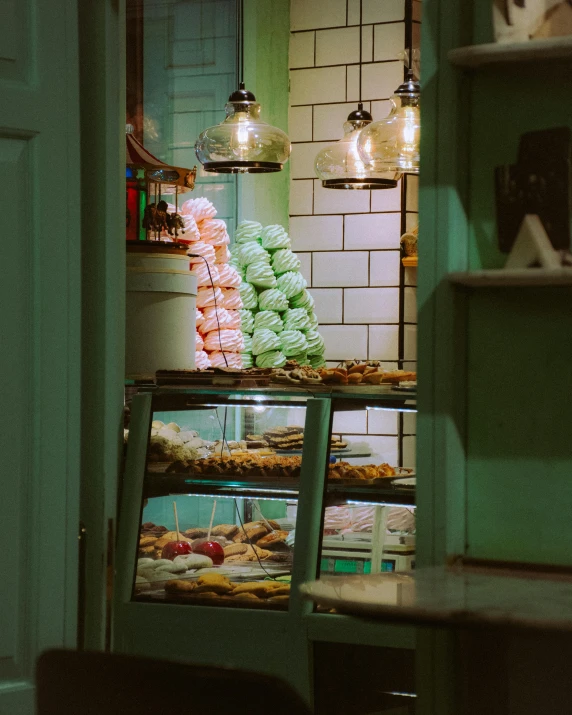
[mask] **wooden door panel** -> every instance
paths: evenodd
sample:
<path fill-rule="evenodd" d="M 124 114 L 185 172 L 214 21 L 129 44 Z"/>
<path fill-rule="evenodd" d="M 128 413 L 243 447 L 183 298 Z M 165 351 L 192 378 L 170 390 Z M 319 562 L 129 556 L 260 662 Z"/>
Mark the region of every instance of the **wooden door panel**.
<path fill-rule="evenodd" d="M 0 213 L 2 217 L 0 261 L 0 371 L 2 375 L 0 447 L 0 529 L 6 540 L 2 555 L 3 570 L 0 593 L 0 715 L 30 715 L 33 711 L 33 679 L 35 659 L 44 648 L 75 644 L 77 601 L 77 556 L 80 432 L 80 313 L 79 176 L 80 170 L 77 20 L 75 0 L 0 0 Z"/>

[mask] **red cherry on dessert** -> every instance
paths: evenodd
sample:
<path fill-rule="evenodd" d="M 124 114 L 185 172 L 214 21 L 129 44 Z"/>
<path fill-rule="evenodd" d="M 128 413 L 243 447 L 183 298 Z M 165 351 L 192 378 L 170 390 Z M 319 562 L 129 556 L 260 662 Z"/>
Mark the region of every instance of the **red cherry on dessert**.
<path fill-rule="evenodd" d="M 214 565 L 221 565 L 224 561 L 224 551 L 222 546 L 217 541 L 205 541 L 193 547 L 193 552 L 210 557 Z"/>
<path fill-rule="evenodd" d="M 170 541 L 163 547 L 161 557 L 165 559 L 173 560 L 176 556 L 181 555 L 192 554 L 192 548 L 190 542 L 180 541 Z"/>

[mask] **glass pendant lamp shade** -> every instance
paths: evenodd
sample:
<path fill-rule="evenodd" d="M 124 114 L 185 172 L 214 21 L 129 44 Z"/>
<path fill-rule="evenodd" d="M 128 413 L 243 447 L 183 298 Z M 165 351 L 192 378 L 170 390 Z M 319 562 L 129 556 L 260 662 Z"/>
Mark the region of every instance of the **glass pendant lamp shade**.
<path fill-rule="evenodd" d="M 392 171 L 415 174 L 419 174 L 420 110 L 420 84 L 413 79 L 413 74 L 410 70 L 406 81 L 399 87 L 391 98 L 392 108 L 388 116 L 382 120 L 371 123 L 361 132 L 358 141 L 358 153 L 364 163 L 377 171 Z"/>
<path fill-rule="evenodd" d="M 363 106 L 360 102 L 357 111 L 351 112 L 343 126 L 344 130 L 344 137 L 336 143 L 327 146 L 318 153 L 315 163 L 315 171 L 324 188 L 341 189 L 373 189 L 394 188 L 397 184 L 398 174 L 393 171 L 379 171 L 374 168 L 366 166 L 358 152 L 358 140 L 361 133 L 372 121 L 372 115 L 363 110 Z"/>
<path fill-rule="evenodd" d="M 241 82 L 240 89 L 231 94 L 228 102 L 225 106 L 226 118 L 220 123 L 203 131 L 198 138 L 195 145 L 196 154 L 205 171 L 220 173 L 260 173 L 281 171 L 290 154 L 291 146 L 288 136 L 281 130 L 266 123 L 260 119 L 260 106 L 252 93 L 244 89 L 244 84 Z"/>

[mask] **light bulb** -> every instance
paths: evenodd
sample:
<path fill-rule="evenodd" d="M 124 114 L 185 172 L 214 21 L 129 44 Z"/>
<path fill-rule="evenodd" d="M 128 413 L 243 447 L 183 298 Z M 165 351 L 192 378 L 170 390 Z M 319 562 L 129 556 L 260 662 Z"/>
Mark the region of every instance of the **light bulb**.
<path fill-rule="evenodd" d="M 419 163 L 420 123 L 419 84 L 413 80 L 411 71 L 407 81 L 399 87 L 391 98 L 392 108 L 388 116 L 381 120 L 370 124 L 362 131 L 358 140 L 358 153 L 367 166 L 378 171 L 394 171 L 406 173 L 419 173 Z"/>
<path fill-rule="evenodd" d="M 395 172 L 380 172 L 366 166 L 358 151 L 358 140 L 363 131 L 372 121 L 371 113 L 363 110 L 363 106 L 360 102 L 358 110 L 351 113 L 343 126 L 344 130 L 344 137 L 339 141 L 323 148 L 318 154 L 315 161 L 315 168 L 317 176 L 321 179 L 323 188 L 348 189 L 360 189 L 364 190 L 386 188 L 394 188 L 397 184 L 397 177 Z"/>

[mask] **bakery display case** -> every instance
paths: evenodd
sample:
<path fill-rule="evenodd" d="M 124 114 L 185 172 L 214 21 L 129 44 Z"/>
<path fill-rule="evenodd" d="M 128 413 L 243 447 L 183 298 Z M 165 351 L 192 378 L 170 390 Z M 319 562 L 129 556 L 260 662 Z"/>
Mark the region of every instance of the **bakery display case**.
<path fill-rule="evenodd" d="M 384 409 L 392 412 L 415 411 L 415 393 L 386 385 L 351 386 L 225 388 L 214 386 L 164 386 L 139 388 L 131 403 L 117 549 L 115 601 L 115 640 L 119 650 L 193 659 L 198 662 L 240 665 L 262 672 L 283 673 L 284 657 L 292 664 L 291 679 L 302 692 L 310 692 L 313 640 L 337 642 L 345 616 L 317 610 L 299 594 L 299 584 L 325 574 L 408 570 L 415 565 L 415 474 L 399 466 L 399 451 L 385 454 L 373 438 L 336 431 L 337 414 Z M 267 641 L 280 642 L 279 652 L 268 652 Z M 353 627 L 348 642 L 361 642 Z M 400 644 L 411 642 L 409 636 L 399 639 Z"/>

